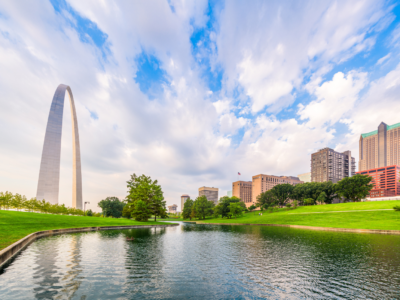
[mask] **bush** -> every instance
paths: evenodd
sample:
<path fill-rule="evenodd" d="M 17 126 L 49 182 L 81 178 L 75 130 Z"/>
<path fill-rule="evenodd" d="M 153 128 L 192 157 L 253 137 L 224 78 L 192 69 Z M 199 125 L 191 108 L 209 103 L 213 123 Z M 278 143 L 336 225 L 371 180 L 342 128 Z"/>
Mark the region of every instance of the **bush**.
<path fill-rule="evenodd" d="M 255 205 L 251 205 L 248 209 L 251 211 L 257 208 L 256 207 Z"/>
<path fill-rule="evenodd" d="M 93 211 L 90 209 L 86 211 L 86 215 L 91 217 L 92 215 L 93 217 Z"/>
<path fill-rule="evenodd" d="M 400 206 L 398 205 L 397 205 L 392 208 L 396 211 L 400 211 Z"/>
<path fill-rule="evenodd" d="M 290 209 L 292 205 L 289 203 L 287 203 L 286 206 L 287 209 Z"/>
<path fill-rule="evenodd" d="M 296 209 L 298 205 L 298 201 L 296 200 L 294 200 L 293 203 L 293 209 Z"/>

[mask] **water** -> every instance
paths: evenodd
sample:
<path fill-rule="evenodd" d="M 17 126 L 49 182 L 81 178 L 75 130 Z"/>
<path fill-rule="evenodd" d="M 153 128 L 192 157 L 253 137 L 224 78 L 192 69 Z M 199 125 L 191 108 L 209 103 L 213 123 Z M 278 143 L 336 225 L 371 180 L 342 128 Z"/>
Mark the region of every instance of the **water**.
<path fill-rule="evenodd" d="M 291 299 L 400 299 L 400 236 L 310 231 L 286 228 L 249 226 L 219 226 L 182 224 L 178 227 L 105 231 L 62 235 L 40 239 L 32 244 L 5 269 L 0 274 L 0 299 Z M 135 241 L 126 241 L 126 237 L 135 237 Z"/>

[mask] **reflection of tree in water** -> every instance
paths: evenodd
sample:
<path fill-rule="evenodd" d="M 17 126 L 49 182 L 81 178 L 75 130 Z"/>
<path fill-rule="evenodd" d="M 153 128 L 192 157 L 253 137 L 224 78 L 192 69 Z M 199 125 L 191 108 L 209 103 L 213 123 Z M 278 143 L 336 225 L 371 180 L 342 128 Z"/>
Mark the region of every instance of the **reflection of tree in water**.
<path fill-rule="evenodd" d="M 392 287 L 400 281 L 391 275 L 400 273 L 400 237 L 396 236 L 303 230 L 283 227 L 245 226 L 190 225 L 184 227 L 183 231 L 218 231 L 226 233 L 217 239 L 221 250 L 217 255 L 226 272 L 232 274 L 232 280 L 237 279 L 247 285 L 256 282 L 258 287 L 271 292 L 271 296 L 285 291 L 286 295 L 300 293 L 304 297 L 343 297 L 343 289 L 350 298 L 360 296 L 366 297 L 390 295 L 394 298 L 398 298 L 400 294 Z"/>
<path fill-rule="evenodd" d="M 35 288 L 34 289 L 36 299 L 57 299 L 72 298 L 74 294 L 79 287 L 82 281 L 79 275 L 82 271 L 80 264 L 81 260 L 80 245 L 80 235 L 70 235 L 66 236 L 61 236 L 53 237 L 47 240 L 43 240 L 39 247 L 40 254 L 37 256 L 36 262 L 38 266 L 34 274 L 34 279 L 39 277 L 40 281 L 36 283 L 40 286 Z M 68 247 L 69 258 L 67 257 L 68 262 L 66 266 L 67 268 L 64 276 L 60 275 L 60 266 L 57 265 L 58 260 L 62 261 L 61 255 L 64 250 L 63 247 Z"/>
<path fill-rule="evenodd" d="M 166 228 L 146 228 L 142 229 L 134 229 L 122 231 L 125 237 L 134 238 L 134 241 L 126 241 L 126 259 L 125 264 L 129 274 L 124 288 L 126 293 L 136 298 L 140 299 L 143 294 L 150 294 L 153 292 L 160 293 L 163 282 L 163 267 L 165 263 L 163 255 L 164 247 L 163 237 L 166 232 Z"/>

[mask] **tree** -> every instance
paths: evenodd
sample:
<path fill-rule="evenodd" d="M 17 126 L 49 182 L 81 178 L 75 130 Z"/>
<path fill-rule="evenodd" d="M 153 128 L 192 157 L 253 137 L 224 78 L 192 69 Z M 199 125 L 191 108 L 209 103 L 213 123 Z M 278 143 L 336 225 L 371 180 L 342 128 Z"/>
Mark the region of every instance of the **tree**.
<path fill-rule="evenodd" d="M 204 220 L 206 216 L 212 215 L 213 211 L 214 203 L 213 201 L 208 201 L 205 195 L 196 198 L 195 202 L 194 200 L 193 208 L 197 217 Z"/>
<path fill-rule="evenodd" d="M 235 218 L 235 220 L 237 216 L 241 216 L 243 212 L 243 207 L 239 204 L 241 203 L 235 202 L 231 202 L 229 206 L 230 211 L 229 214 L 232 218 L 234 216 Z"/>
<path fill-rule="evenodd" d="M 129 203 L 133 203 L 134 207 L 136 205 L 135 203 L 140 200 L 145 202 L 147 205 L 147 207 L 154 216 L 156 221 L 157 216 L 161 217 L 166 216 L 166 203 L 164 200 L 163 193 L 160 185 L 158 185 L 158 181 L 156 180 L 153 181 L 150 176 L 143 175 L 139 176 L 132 174 L 131 178 L 128 182 L 127 180 L 128 194 L 125 200 Z"/>
<path fill-rule="evenodd" d="M 0 211 L 2 206 L 5 209 L 7 206 L 7 210 L 11 204 L 11 202 L 13 198 L 13 194 L 10 192 L 6 191 L 5 193 L 1 192 L 0 195 Z"/>
<path fill-rule="evenodd" d="M 330 204 L 331 204 L 334 199 L 337 198 L 336 188 L 336 184 L 333 184 L 332 181 L 328 181 L 326 182 L 320 183 L 322 190 L 325 194 L 326 198 L 325 199 L 325 203 Z"/>
<path fill-rule="evenodd" d="M 134 208 L 132 212 L 132 217 L 133 217 L 138 221 L 148 221 L 151 215 L 151 211 L 148 207 L 148 205 L 145 201 L 141 200 L 135 201 L 135 203 Z"/>
<path fill-rule="evenodd" d="M 125 203 L 121 201 L 116 197 L 107 197 L 106 199 L 102 200 L 98 203 L 98 206 L 102 208 L 103 215 L 107 217 L 111 216 L 114 218 L 119 218 L 122 216 L 122 212 L 125 205 Z"/>
<path fill-rule="evenodd" d="M 86 211 L 86 215 L 91 217 L 92 215 L 93 217 L 93 211 L 90 209 Z"/>
<path fill-rule="evenodd" d="M 365 198 L 369 193 L 373 187 L 373 184 L 369 183 L 372 181 L 372 177 L 366 175 L 358 174 L 351 177 L 346 177 L 339 181 L 336 185 L 336 191 L 338 195 L 345 198 L 345 202 L 349 200 L 354 202 L 358 202 Z"/>
<path fill-rule="evenodd" d="M 290 198 L 294 189 L 294 186 L 290 184 L 281 184 L 274 186 L 271 190 L 271 191 L 278 201 L 278 203 L 281 207 L 285 205 L 286 203 Z"/>
<path fill-rule="evenodd" d="M 324 204 L 322 203 L 326 202 L 327 196 L 326 198 L 326 194 L 325 192 L 321 192 L 316 201 L 320 203 L 320 204 Z"/>
<path fill-rule="evenodd" d="M 251 211 L 257 208 L 256 207 L 253 203 L 253 205 L 251 205 L 248 209 Z"/>
<path fill-rule="evenodd" d="M 191 215 L 194 201 L 189 198 L 188 198 L 184 204 L 183 211 L 182 210 L 183 219 L 188 219 L 189 217 L 190 221 L 192 219 Z"/>
<path fill-rule="evenodd" d="M 270 206 L 275 206 L 278 201 L 277 197 L 274 194 L 271 190 L 267 190 L 269 191 L 266 191 L 257 196 L 257 200 L 256 205 L 258 207 L 262 207 L 267 208 Z"/>
<path fill-rule="evenodd" d="M 218 215 L 221 215 L 222 218 L 227 217 L 229 218 L 230 217 L 229 213 L 230 211 L 229 207 L 230 203 L 240 203 L 240 205 L 244 206 L 244 209 L 246 207 L 245 203 L 240 200 L 241 199 L 234 196 L 232 197 L 226 196 L 222 197 L 221 198 L 216 209 L 218 211 Z"/>

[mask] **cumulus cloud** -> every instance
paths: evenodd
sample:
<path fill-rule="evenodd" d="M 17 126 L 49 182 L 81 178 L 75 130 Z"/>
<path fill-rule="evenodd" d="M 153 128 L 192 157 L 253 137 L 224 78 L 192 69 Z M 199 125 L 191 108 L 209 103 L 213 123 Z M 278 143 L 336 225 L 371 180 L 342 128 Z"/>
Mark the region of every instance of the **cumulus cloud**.
<path fill-rule="evenodd" d="M 210 15 L 211 4 L 206 1 L 108 2 L 70 0 L 56 10 L 49 1 L 35 3 L 12 1 L 0 3 L 0 105 L 0 134 L 2 141 L 0 156 L 0 189 L 35 196 L 45 128 L 52 96 L 59 83 L 70 84 L 75 97 L 81 141 L 84 199 L 91 202 L 90 208 L 95 209 L 98 201 L 108 196 L 126 197 L 126 181 L 132 173 L 151 175 L 161 183 L 168 204 L 180 204 L 179 195 L 188 193 L 194 198 L 200 185 L 220 186 L 222 194 L 229 189 L 239 170 L 248 181 L 255 174 L 295 175 L 309 170 L 309 155 L 316 150 L 332 144 L 336 133 L 332 126 L 339 121 L 349 127 L 349 141 L 357 141 L 359 132 L 374 130 L 369 124 L 383 120 L 390 124 L 396 122 L 395 108 L 388 113 L 384 107 L 394 107 L 400 82 L 399 67 L 369 84 L 369 72 L 349 69 L 336 71 L 332 78 L 325 78 L 329 72 L 358 53 L 370 51 L 374 46 L 376 35 L 390 24 L 393 17 L 383 1 L 347 1 L 290 3 L 257 1 L 245 2 L 226 1 Z M 71 128 L 69 106 L 65 105 L 60 197 L 61 203 L 71 204 L 72 169 Z M 142 90 L 136 80 L 140 69 L 138 57 L 155 57 L 165 79 L 158 82 L 162 87 L 154 98 Z M 203 72 L 221 65 L 221 89 L 211 93 Z M 201 49 L 195 53 L 191 38 L 193 33 L 205 28 L 210 41 L 209 49 Z M 281 115 L 289 106 L 293 113 L 285 118 Z M 90 24 L 89 29 L 80 27 L 83 19 Z M 338 146 L 357 149 L 349 142 Z M 97 28 L 97 36 L 85 31 Z M 209 66 L 202 65 L 203 57 L 210 61 Z M 391 45 L 395 47 L 396 30 Z M 397 58 L 393 53 L 389 61 Z"/>

